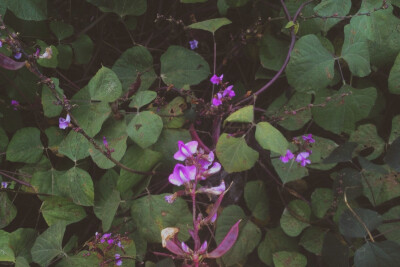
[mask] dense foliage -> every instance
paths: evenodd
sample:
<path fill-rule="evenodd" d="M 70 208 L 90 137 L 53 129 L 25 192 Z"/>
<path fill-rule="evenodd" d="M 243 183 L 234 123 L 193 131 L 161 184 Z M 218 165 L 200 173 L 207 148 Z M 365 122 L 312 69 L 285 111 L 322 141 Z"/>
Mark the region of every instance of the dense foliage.
<path fill-rule="evenodd" d="M 400 71 L 400 0 L 92 0 L 1 0 L 0 8 L 0 264 L 7 266 L 220 266 L 354 266 L 358 267 L 399 266 L 400 259 L 400 131 Z"/>

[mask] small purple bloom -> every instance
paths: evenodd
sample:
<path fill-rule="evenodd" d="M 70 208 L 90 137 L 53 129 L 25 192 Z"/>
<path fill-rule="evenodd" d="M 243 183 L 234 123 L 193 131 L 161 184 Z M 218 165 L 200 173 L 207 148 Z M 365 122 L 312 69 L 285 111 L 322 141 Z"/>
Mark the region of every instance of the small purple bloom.
<path fill-rule="evenodd" d="M 173 193 L 172 195 L 168 195 L 164 197 L 166 202 L 170 204 L 171 204 L 175 201 L 176 197 Z"/>
<path fill-rule="evenodd" d="M 203 243 L 198 251 L 199 254 L 204 254 L 206 252 L 208 244 L 207 241 L 203 241 L 205 242 Z"/>
<path fill-rule="evenodd" d="M 123 248 L 125 247 L 121 244 L 120 240 L 117 244 L 118 247 Z"/>
<path fill-rule="evenodd" d="M 8 185 L 8 183 L 6 182 L 1 182 L 1 188 L 5 188 L 6 189 Z"/>
<path fill-rule="evenodd" d="M 211 83 L 216 84 L 216 85 L 222 83 L 223 77 L 223 73 L 219 78 L 218 76 L 214 74 L 211 78 L 211 80 L 210 78 Z"/>
<path fill-rule="evenodd" d="M 113 244 L 114 242 L 114 240 L 112 239 L 110 239 L 108 240 L 107 241 L 108 244 Z"/>
<path fill-rule="evenodd" d="M 22 53 L 21 52 L 17 52 L 16 54 L 15 52 L 14 58 L 18 60 L 21 59 Z"/>
<path fill-rule="evenodd" d="M 204 155 L 198 159 L 198 163 L 201 165 L 204 170 L 207 170 L 214 160 L 214 153 L 211 151 L 208 155 Z"/>
<path fill-rule="evenodd" d="M 198 41 L 194 39 L 195 40 L 189 41 L 189 42 L 191 50 L 193 50 L 197 48 L 198 46 Z"/>
<path fill-rule="evenodd" d="M 288 162 L 292 159 L 294 158 L 294 154 L 289 150 L 288 149 L 285 155 L 286 156 L 281 156 L 280 159 L 283 163 L 287 163 Z"/>
<path fill-rule="evenodd" d="M 212 99 L 212 105 L 216 107 L 222 104 L 222 94 L 220 93 L 218 93 L 217 96 Z"/>
<path fill-rule="evenodd" d="M 232 88 L 233 88 L 233 85 L 231 85 L 227 87 L 223 92 L 223 97 L 228 96 L 229 98 L 233 98 L 235 95 L 235 93 Z"/>
<path fill-rule="evenodd" d="M 1 48 L 3 44 L 1 40 L 0 41 L 0 46 Z"/>
<path fill-rule="evenodd" d="M 205 176 L 209 176 L 218 172 L 221 170 L 221 164 L 217 162 L 215 162 L 212 167 L 203 173 L 204 178 L 203 176 L 202 178 L 204 181 L 205 177 Z"/>
<path fill-rule="evenodd" d="M 17 110 L 18 105 L 19 107 L 19 102 L 16 100 L 11 100 L 11 105 L 12 105 L 14 110 Z"/>
<path fill-rule="evenodd" d="M 310 154 L 309 152 L 302 152 L 297 155 L 296 160 L 297 162 L 301 163 L 301 166 L 306 166 L 306 165 L 311 163 L 311 162 L 308 158 Z"/>
<path fill-rule="evenodd" d="M 122 261 L 120 255 L 121 254 L 115 254 L 115 258 L 116 262 L 114 263 L 118 266 L 121 266 L 122 265 Z"/>
<path fill-rule="evenodd" d="M 196 177 L 197 169 L 196 171 L 196 166 L 192 165 L 193 166 L 186 166 L 181 164 L 177 164 L 174 169 L 173 173 L 169 176 L 169 181 L 170 183 L 175 185 L 180 186 L 191 181 L 194 181 Z"/>
<path fill-rule="evenodd" d="M 179 150 L 174 154 L 174 159 L 181 161 L 185 161 L 186 159 L 186 158 L 190 157 L 197 152 L 198 142 L 196 141 L 191 141 L 187 143 L 186 144 L 181 141 L 178 141 L 178 146 Z"/>
<path fill-rule="evenodd" d="M 183 251 L 187 253 L 190 253 L 191 250 L 190 249 L 184 242 L 181 242 L 181 246 Z"/>
<path fill-rule="evenodd" d="M 61 117 L 59 119 L 59 128 L 61 129 L 65 129 L 69 126 L 71 118 L 70 120 L 70 117 L 68 113 L 65 119 Z"/>
<path fill-rule="evenodd" d="M 218 195 L 222 194 L 226 189 L 224 181 L 222 181 L 220 185 L 216 187 L 206 188 L 202 188 L 198 191 L 211 194 Z"/>
<path fill-rule="evenodd" d="M 312 137 L 312 134 L 310 134 L 302 136 L 303 140 L 307 142 L 308 143 L 315 143 L 315 141 Z"/>
<path fill-rule="evenodd" d="M 108 144 L 107 140 L 105 136 L 103 136 L 103 143 L 106 148 L 108 148 Z"/>
<path fill-rule="evenodd" d="M 211 221 L 211 223 L 214 223 L 216 220 L 218 215 L 217 212 L 212 216 Z"/>

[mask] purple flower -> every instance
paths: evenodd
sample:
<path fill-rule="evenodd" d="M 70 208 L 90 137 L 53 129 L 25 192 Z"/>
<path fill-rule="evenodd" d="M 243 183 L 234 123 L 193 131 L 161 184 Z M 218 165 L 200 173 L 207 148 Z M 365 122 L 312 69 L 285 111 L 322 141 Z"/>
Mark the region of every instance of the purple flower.
<path fill-rule="evenodd" d="M 65 119 L 61 117 L 59 119 L 59 128 L 61 129 L 65 129 L 69 126 L 71 118 L 70 120 L 70 117 L 68 113 Z"/>
<path fill-rule="evenodd" d="M 108 240 L 107 241 L 108 244 L 113 244 L 114 242 L 114 240 L 112 239 L 110 239 Z"/>
<path fill-rule="evenodd" d="M 18 105 L 19 107 L 19 102 L 16 100 L 11 100 L 11 105 L 12 105 L 14 110 L 17 110 Z"/>
<path fill-rule="evenodd" d="M 302 152 L 297 155 L 296 160 L 297 162 L 301 163 L 301 166 L 306 166 L 306 165 L 311 163 L 311 162 L 308 158 L 310 154 L 309 152 Z"/>
<path fill-rule="evenodd" d="M 104 241 L 109 238 L 110 236 L 111 238 L 111 233 L 107 233 L 105 234 L 101 237 L 101 238 L 100 242 L 102 243 L 106 242 Z"/>
<path fill-rule="evenodd" d="M 123 248 L 125 247 L 121 244 L 120 240 L 117 244 L 118 247 Z"/>
<path fill-rule="evenodd" d="M 294 154 L 289 150 L 288 149 L 285 155 L 286 156 L 281 156 L 280 159 L 283 163 L 287 163 L 288 162 L 292 159 L 294 158 Z"/>
<path fill-rule="evenodd" d="M 222 104 L 222 94 L 220 93 L 218 93 L 217 96 L 212 99 L 212 105 L 216 107 Z"/>
<path fill-rule="evenodd" d="M 20 53 L 22 52 L 18 52 L 14 54 L 14 58 L 18 60 L 21 59 L 22 54 Z"/>
<path fill-rule="evenodd" d="M 187 253 L 190 253 L 191 251 L 191 249 L 183 242 L 181 242 L 181 246 L 183 251 Z"/>
<path fill-rule="evenodd" d="M 176 197 L 173 193 L 172 195 L 168 195 L 164 197 L 166 202 L 170 204 L 171 204 L 175 201 Z"/>
<path fill-rule="evenodd" d="M 233 98 L 235 95 L 235 93 L 232 88 L 233 88 L 233 85 L 228 86 L 225 90 L 224 90 L 222 95 L 224 96 L 222 97 L 228 96 L 229 98 Z"/>
<path fill-rule="evenodd" d="M 214 74 L 211 78 L 211 80 L 210 78 L 211 83 L 216 84 L 216 85 L 222 83 L 223 77 L 223 73 L 219 78 L 218 76 Z"/>
<path fill-rule="evenodd" d="M 189 157 L 190 157 L 197 152 L 198 143 L 197 141 L 193 141 L 186 143 L 186 144 L 181 141 L 178 141 L 178 146 L 179 150 L 174 154 L 174 159 L 181 161 L 187 160 L 185 159 Z"/>
<path fill-rule="evenodd" d="M 197 48 L 198 46 L 198 41 L 194 39 L 195 40 L 189 41 L 189 42 L 191 50 L 193 50 Z"/>
<path fill-rule="evenodd" d="M 207 193 L 211 194 L 218 195 L 222 194 L 226 189 L 224 181 L 222 181 L 220 185 L 216 187 L 206 188 L 204 188 L 204 187 L 199 190 L 200 192 Z"/>
<path fill-rule="evenodd" d="M 173 173 L 169 176 L 169 181 L 170 183 L 175 185 L 180 186 L 191 181 L 195 180 L 197 171 L 195 166 L 186 166 L 181 164 L 177 164 L 174 169 Z"/>
<path fill-rule="evenodd" d="M 203 171 L 202 179 L 204 180 L 206 177 L 216 173 L 220 171 L 221 168 L 221 164 L 217 162 L 215 162 L 212 167 L 204 172 Z"/>
<path fill-rule="evenodd" d="M 115 254 L 115 258 L 116 262 L 114 263 L 118 266 L 121 266 L 122 265 L 122 261 L 120 255 L 121 254 Z"/>
<path fill-rule="evenodd" d="M 198 159 L 198 163 L 201 165 L 204 170 L 207 170 L 214 160 L 214 153 L 211 151 L 208 155 L 204 155 Z"/>
<path fill-rule="evenodd" d="M 6 182 L 1 182 L 1 188 L 2 188 L 6 189 L 8 185 L 8 183 Z"/>
<path fill-rule="evenodd" d="M 103 136 L 103 143 L 106 148 L 108 148 L 108 144 L 107 140 L 105 136 Z"/>
<path fill-rule="evenodd" d="M 206 252 L 208 244 L 207 241 L 203 241 L 205 242 L 203 243 L 198 251 L 198 254 L 204 254 Z"/>
<path fill-rule="evenodd" d="M 216 220 L 218 215 L 217 212 L 212 216 L 211 221 L 211 223 L 214 223 Z"/>
<path fill-rule="evenodd" d="M 303 140 L 307 142 L 308 143 L 315 143 L 315 141 L 312 137 L 312 134 L 310 134 L 302 136 Z"/>
<path fill-rule="evenodd" d="M 1 40 L 0 41 L 0 46 L 1 48 L 3 44 Z"/>

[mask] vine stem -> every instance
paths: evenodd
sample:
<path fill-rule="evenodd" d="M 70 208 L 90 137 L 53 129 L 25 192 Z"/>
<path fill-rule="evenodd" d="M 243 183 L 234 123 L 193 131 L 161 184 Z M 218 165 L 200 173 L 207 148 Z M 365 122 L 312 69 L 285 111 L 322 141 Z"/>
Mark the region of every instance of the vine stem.
<path fill-rule="evenodd" d="M 273 78 L 266 84 L 252 95 L 245 98 L 241 100 L 235 104 L 236 106 L 253 99 L 253 95 L 257 96 L 263 92 L 271 86 L 281 75 L 285 69 L 290 59 L 291 53 L 294 47 L 294 46 L 296 39 L 296 33 L 295 33 L 293 28 L 292 27 L 290 31 L 291 37 L 291 41 L 287 55 L 285 60 L 279 71 L 275 74 Z M 304 2 L 298 9 L 295 14 L 292 21 L 295 23 L 301 11 L 306 5 L 310 4 L 314 0 L 309 0 L 311 1 Z M 281 3 L 283 7 L 286 17 L 290 20 L 291 17 L 283 0 L 281 0 Z"/>
<path fill-rule="evenodd" d="M 0 170 L 0 174 L 5 176 L 18 183 L 24 185 L 28 187 L 33 187 L 30 183 L 20 180 L 16 178 L 1 171 Z"/>
<path fill-rule="evenodd" d="M 193 140 L 196 140 L 201 147 L 203 148 L 206 153 L 210 153 L 211 151 L 202 141 L 198 135 L 194 127 L 194 124 L 192 123 L 189 128 L 189 131 Z"/>

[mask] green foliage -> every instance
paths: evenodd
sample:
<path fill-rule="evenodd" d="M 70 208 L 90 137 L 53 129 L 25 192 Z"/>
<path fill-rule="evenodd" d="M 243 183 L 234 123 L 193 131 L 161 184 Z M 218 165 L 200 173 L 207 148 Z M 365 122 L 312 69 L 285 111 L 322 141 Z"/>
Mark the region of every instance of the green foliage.
<path fill-rule="evenodd" d="M 282 155 L 285 154 L 288 146 L 289 145 L 286 139 L 281 133 L 281 132 L 274 127 L 270 124 L 266 122 L 261 122 L 259 123 L 258 123 L 256 128 L 255 137 L 258 142 L 261 146 L 263 148 Z"/>
<path fill-rule="evenodd" d="M 285 209 L 282 215 L 280 220 L 280 224 L 284 232 L 288 235 L 294 237 L 299 235 L 303 230 L 309 226 L 309 222 L 311 214 L 311 210 L 309 206 L 305 202 L 298 200 L 292 200 Z"/>
<path fill-rule="evenodd" d="M 242 108 L 236 111 L 231 114 L 226 118 L 225 122 L 234 122 L 249 123 L 253 122 L 254 118 L 253 106 L 251 105 Z"/>
<path fill-rule="evenodd" d="M 163 123 L 161 117 L 154 113 L 150 111 L 144 111 L 137 114 L 130 122 L 127 126 L 127 132 L 130 138 L 137 144 L 142 148 L 146 148 L 157 142 L 158 138 L 161 133 L 163 127 Z"/>
<path fill-rule="evenodd" d="M 303 255 L 297 252 L 280 251 L 273 254 L 273 261 L 275 266 L 278 267 L 282 267 L 286 266 L 291 267 L 305 267 L 307 264 L 307 258 Z"/>
<path fill-rule="evenodd" d="M 90 98 L 93 100 L 108 102 L 112 102 L 116 100 L 120 96 L 122 92 L 122 86 L 116 74 L 112 70 L 105 67 L 102 67 L 96 74 L 89 82 L 88 87 Z"/>
<path fill-rule="evenodd" d="M 263 221 L 267 220 L 269 216 L 269 200 L 267 195 L 266 188 L 265 184 L 261 181 L 251 181 L 246 184 L 244 191 L 244 198 L 248 207 L 252 212 L 252 215 L 257 219 Z"/>
<path fill-rule="evenodd" d="M 66 224 L 70 224 L 81 220 L 87 216 L 83 208 L 84 207 L 79 206 L 64 198 L 56 197 L 47 197 L 43 202 L 41 209 L 42 214 L 47 224 L 50 226 L 59 222 L 65 222 Z"/>
<path fill-rule="evenodd" d="M 213 34 L 215 34 L 216 31 L 223 26 L 233 23 L 228 19 L 226 18 L 218 18 L 216 19 L 212 19 L 196 23 L 190 25 L 187 27 L 194 29 L 198 29 L 208 31 L 212 33 Z"/>
<path fill-rule="evenodd" d="M 43 152 L 43 146 L 40 139 L 40 133 L 39 129 L 31 127 L 27 127 L 19 130 L 14 134 L 8 145 L 6 155 L 7 160 L 14 162 L 34 163 L 38 162 Z"/>
<path fill-rule="evenodd" d="M 0 215 L 0 228 L 3 228 L 8 225 L 13 221 L 17 214 L 17 209 L 9 199 L 6 192 L 0 192 L 0 208 L 1 206 Z"/>

